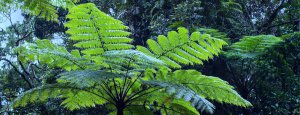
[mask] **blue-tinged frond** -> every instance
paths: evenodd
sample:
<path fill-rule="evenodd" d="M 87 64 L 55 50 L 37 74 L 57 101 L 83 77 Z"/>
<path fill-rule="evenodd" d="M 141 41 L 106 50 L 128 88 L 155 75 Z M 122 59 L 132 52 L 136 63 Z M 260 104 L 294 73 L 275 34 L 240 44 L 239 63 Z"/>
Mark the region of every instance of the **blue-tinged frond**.
<path fill-rule="evenodd" d="M 243 37 L 240 41 L 235 43 L 231 45 L 230 50 L 226 52 L 226 56 L 231 57 L 248 58 L 254 58 L 261 54 L 265 53 L 266 52 L 268 48 L 273 47 L 282 42 L 283 41 L 281 38 L 270 35 L 259 35 L 257 36 L 247 36 Z"/>

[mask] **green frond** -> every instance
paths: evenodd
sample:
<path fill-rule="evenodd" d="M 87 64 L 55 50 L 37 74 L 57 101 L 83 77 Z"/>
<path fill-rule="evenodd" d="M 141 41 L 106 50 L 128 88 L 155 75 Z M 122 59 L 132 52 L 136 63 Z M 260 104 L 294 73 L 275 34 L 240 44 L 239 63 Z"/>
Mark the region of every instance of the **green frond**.
<path fill-rule="evenodd" d="M 151 72 L 147 74 L 145 83 L 165 88 L 165 91 L 177 98 L 181 98 L 187 101 L 190 101 L 192 106 L 196 107 L 199 109 L 204 110 L 211 113 L 213 112 L 214 106 L 208 101 L 204 98 L 210 99 L 222 103 L 227 103 L 239 106 L 245 107 L 252 106 L 251 103 L 241 97 L 237 92 L 233 90 L 233 87 L 229 85 L 226 81 L 224 81 L 219 78 L 210 76 L 206 76 L 195 70 L 178 70 L 172 73 L 167 73 L 166 74 L 167 70 L 161 70 L 155 73 L 155 77 L 150 74 Z"/>
<path fill-rule="evenodd" d="M 178 99 L 180 100 L 173 100 L 169 107 L 172 108 L 176 109 L 176 110 L 180 111 L 181 114 L 188 115 L 200 115 L 200 114 L 192 105 L 191 107 L 191 103 L 186 101 L 182 99 Z M 176 113 L 172 111 L 168 111 L 168 113 L 172 112 L 172 114 L 176 114 Z"/>
<path fill-rule="evenodd" d="M 135 105 L 133 106 L 129 106 L 125 108 L 123 112 L 124 114 L 125 115 L 153 115 L 153 113 L 150 109 L 149 111 L 149 108 L 145 107 L 142 105 Z M 116 115 L 117 113 L 117 111 L 112 111 L 114 112 L 109 113 L 109 115 Z"/>
<path fill-rule="evenodd" d="M 58 98 L 58 97 L 63 99 L 63 102 L 60 104 L 62 105 L 70 110 L 80 109 L 90 107 L 95 107 L 96 104 L 101 105 L 107 103 L 107 102 L 108 101 L 101 97 L 101 95 L 95 91 L 91 89 L 82 89 L 74 87 L 69 86 L 65 84 L 55 84 L 51 85 L 46 85 L 35 88 L 27 91 L 21 95 L 17 98 L 16 99 L 13 104 L 13 107 L 25 106 L 29 103 L 46 102 L 47 102 L 49 98 Z"/>
<path fill-rule="evenodd" d="M 184 86 L 179 84 L 175 84 L 167 82 L 164 82 L 156 80 L 150 80 L 148 81 L 143 81 L 144 84 L 153 85 L 151 86 L 161 87 L 165 89 L 165 93 L 166 92 L 171 96 L 177 99 L 183 99 L 188 102 L 191 102 L 194 107 L 202 111 L 205 111 L 209 113 L 213 113 L 214 108 L 215 108 L 213 104 L 204 98 L 200 95 L 196 94 L 198 93 Z"/>
<path fill-rule="evenodd" d="M 60 74 L 61 77 L 57 79 L 58 83 L 68 83 L 80 88 L 85 88 L 92 87 L 96 85 L 101 85 L 102 83 L 100 82 L 102 82 L 109 79 L 118 78 L 122 77 L 122 74 L 114 73 L 108 71 L 110 70 L 97 70 L 99 71 L 93 70 L 76 70 L 78 71 L 73 71 L 67 72 Z"/>
<path fill-rule="evenodd" d="M 292 38 L 300 38 L 300 31 L 296 32 L 285 34 L 279 37 L 282 38 L 284 40 L 286 40 Z"/>
<path fill-rule="evenodd" d="M 139 69 L 143 70 L 149 68 L 156 68 L 160 66 L 164 66 L 165 65 L 162 61 L 155 58 L 147 55 L 142 52 L 135 50 L 115 50 L 111 51 L 107 51 L 101 55 L 105 58 L 103 63 L 106 63 L 108 67 L 121 70 L 124 69 L 124 70 L 129 69 Z"/>
<path fill-rule="evenodd" d="M 210 36 L 212 37 L 224 40 L 228 45 L 230 43 L 230 39 L 227 35 L 226 33 L 222 32 L 218 31 L 220 30 L 214 29 L 203 28 L 199 28 L 196 30 L 202 33 L 208 34 L 212 35 Z"/>
<path fill-rule="evenodd" d="M 269 48 L 275 46 L 284 40 L 281 39 L 281 38 L 270 35 L 259 35 L 257 36 L 247 36 L 243 37 L 240 41 L 235 43 L 231 46 L 231 50 L 230 50 L 227 52 L 226 53 L 227 56 L 234 56 L 244 58 L 253 58 L 263 53 Z"/>
<path fill-rule="evenodd" d="M 94 56 L 101 55 L 106 51 L 115 50 L 121 50 L 132 49 L 134 46 L 131 45 L 132 39 L 128 38 L 131 32 L 127 32 L 128 27 L 122 24 L 122 22 L 100 11 L 94 4 L 90 3 L 85 3 L 87 4 L 82 4 L 71 8 L 67 18 L 71 20 L 65 23 L 65 27 L 68 27 L 67 33 L 71 35 L 70 39 L 78 43 L 73 45 L 80 49 L 83 54 Z"/>
<path fill-rule="evenodd" d="M 76 5 L 73 4 L 80 1 L 81 0 L 24 0 L 24 5 L 23 9 L 29 11 L 30 14 L 37 16 L 42 16 L 40 17 L 44 18 L 49 21 L 57 21 L 58 15 L 58 10 L 57 12 L 56 7 L 70 8 Z"/>
<path fill-rule="evenodd" d="M 176 115 L 199 115 L 199 113 L 197 109 L 195 107 L 191 106 L 191 103 L 182 99 L 175 99 L 168 94 L 169 93 L 164 93 L 160 92 L 156 91 L 158 92 L 154 92 L 146 96 L 139 98 L 139 100 L 134 102 L 127 106 L 132 107 L 141 107 L 145 110 L 147 110 L 149 109 L 153 111 L 160 111 L 163 115 L 167 114 Z M 154 113 L 150 114 L 152 115 Z M 145 101 L 146 100 L 148 101 Z"/>
<path fill-rule="evenodd" d="M 228 103 L 239 106 L 246 107 L 251 106 L 251 103 L 244 99 L 234 90 L 233 91 L 233 87 L 226 82 L 217 77 L 207 76 L 203 75 L 199 72 L 195 70 L 178 70 L 173 73 L 173 74 L 168 77 L 170 77 L 168 80 L 169 82 L 174 83 L 182 84 L 187 87 L 193 90 L 205 98 L 211 99 L 221 103 Z"/>
<path fill-rule="evenodd" d="M 227 44 L 227 43 L 220 39 L 214 38 L 207 34 L 200 34 L 200 32 L 193 32 L 190 37 L 187 29 L 180 27 L 182 28 L 178 28 L 178 32 L 173 31 L 169 32 L 167 37 L 160 34 L 157 38 L 157 42 L 151 39 L 147 40 L 148 49 L 142 46 L 137 46 L 137 50 L 143 52 L 148 55 L 159 59 L 163 61 L 169 66 L 175 68 L 180 68 L 181 63 L 182 64 L 186 65 L 203 64 L 202 60 L 203 61 L 208 60 L 208 59 L 213 57 L 213 55 L 217 55 L 220 53 L 222 46 Z"/>
<path fill-rule="evenodd" d="M 64 8 L 68 8 L 69 9 L 75 6 L 75 3 L 77 3 L 81 1 L 82 0 L 48 0 L 50 1 L 52 5 Z"/>
<path fill-rule="evenodd" d="M 58 67 L 63 68 L 69 71 L 71 70 L 82 69 L 87 63 L 86 59 L 82 58 L 79 54 L 78 50 L 73 50 L 71 54 L 67 51 L 65 47 L 55 45 L 48 40 L 38 40 L 34 41 L 36 42 L 35 44 L 31 44 L 29 43 L 18 47 L 14 49 L 14 51 L 19 53 L 18 59 L 24 62 L 31 61 L 37 61 L 41 64 L 46 64 L 51 67 Z"/>

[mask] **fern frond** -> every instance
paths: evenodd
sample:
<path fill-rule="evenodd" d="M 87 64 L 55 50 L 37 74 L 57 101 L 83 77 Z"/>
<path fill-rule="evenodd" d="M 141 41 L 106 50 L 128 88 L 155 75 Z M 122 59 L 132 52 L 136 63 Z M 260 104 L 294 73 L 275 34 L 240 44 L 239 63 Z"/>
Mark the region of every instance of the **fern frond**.
<path fill-rule="evenodd" d="M 101 105 L 107 103 L 107 100 L 103 98 L 101 94 L 97 92 L 92 89 L 82 89 L 74 87 L 69 86 L 65 84 L 54 84 L 52 85 L 46 85 L 35 88 L 25 92 L 17 98 L 16 99 L 13 104 L 13 107 L 25 106 L 29 103 L 43 102 L 47 102 L 49 98 L 58 98 L 58 97 L 63 99 L 63 102 L 60 104 L 62 105 L 70 110 L 80 109 L 90 107 L 95 107 L 96 104 Z"/>
<path fill-rule="evenodd" d="M 228 45 L 230 43 L 230 39 L 227 35 L 226 33 L 222 32 L 218 31 L 220 30 L 214 29 L 202 28 L 198 28 L 197 31 L 199 31 L 199 32 L 211 35 L 211 37 L 212 37 L 224 40 Z"/>
<path fill-rule="evenodd" d="M 69 8 L 73 7 L 75 5 L 73 4 L 80 1 L 78 0 L 24 0 L 24 5 L 23 9 L 26 10 L 27 10 L 33 15 L 38 16 L 42 16 L 40 17 L 44 18 L 49 21 L 57 21 L 58 15 L 58 11 L 56 10 L 56 6 L 60 7 Z"/>
<path fill-rule="evenodd" d="M 153 113 L 152 111 L 142 105 L 133 105 L 135 106 L 131 105 L 133 106 L 129 106 L 124 109 L 124 115 L 152 115 Z M 112 111 L 114 112 L 110 112 L 109 115 L 116 115 L 117 113 L 117 111 Z"/>
<path fill-rule="evenodd" d="M 149 75 L 151 76 L 146 76 L 149 81 L 145 81 L 147 85 L 148 84 L 163 87 L 169 94 L 173 95 L 177 98 L 182 98 L 187 101 L 190 101 L 192 106 L 194 106 L 198 108 L 198 109 L 205 110 L 208 112 L 212 112 L 214 106 L 208 101 L 205 98 L 209 99 L 214 100 L 221 103 L 227 103 L 239 106 L 246 107 L 251 106 L 251 103 L 244 99 L 235 91 L 234 91 L 232 86 L 231 86 L 226 82 L 216 77 L 202 75 L 201 73 L 195 70 L 178 70 L 172 73 L 166 72 L 166 70 L 161 70 L 157 72 L 156 72 L 155 76 Z M 206 103 L 203 105 L 207 105 L 202 107 L 202 103 Z M 196 101 L 201 100 L 198 102 Z M 200 107 L 198 106 L 201 105 Z"/>
<path fill-rule="evenodd" d="M 247 36 L 243 37 L 240 41 L 235 43 L 231 46 L 231 50 L 230 50 L 227 52 L 226 53 L 227 56 L 235 56 L 245 58 L 252 58 L 257 56 L 265 52 L 266 50 L 267 49 L 274 46 L 279 43 L 283 41 L 281 38 L 270 35 L 259 35 L 257 36 Z"/>
<path fill-rule="evenodd" d="M 48 40 L 38 40 L 34 41 L 37 43 L 33 44 L 26 44 L 18 47 L 13 50 L 19 54 L 18 59 L 24 62 L 31 61 L 37 61 L 41 64 L 46 64 L 51 67 L 58 67 L 63 68 L 69 71 L 71 70 L 82 69 L 87 65 L 87 60 L 81 57 L 78 51 L 79 50 L 74 50 L 70 53 L 67 51 L 65 47 L 55 45 Z"/>
<path fill-rule="evenodd" d="M 182 84 L 187 87 L 193 90 L 205 98 L 211 99 L 221 103 L 227 103 L 239 106 L 246 107 L 251 106 L 251 103 L 241 97 L 233 88 L 234 87 L 230 85 L 225 81 L 224 81 L 217 77 L 203 75 L 199 72 L 195 70 L 177 70 L 170 76 L 169 77 L 167 81 L 174 83 Z"/>
<path fill-rule="evenodd" d="M 71 35 L 70 39 L 77 42 L 74 46 L 82 50 L 81 52 L 84 54 L 93 56 L 102 54 L 106 51 L 115 50 L 121 50 L 130 49 L 135 47 L 129 44 L 133 40 L 127 37 L 131 34 L 125 30 L 129 28 L 127 26 L 123 25 L 121 21 L 115 19 L 100 11 L 95 5 L 91 3 L 82 4 L 72 8 L 67 16 L 70 20 L 64 25 L 69 28 L 67 33 Z"/>
<path fill-rule="evenodd" d="M 183 99 L 186 101 L 191 102 L 194 107 L 202 111 L 205 111 L 209 113 L 213 113 L 214 108 L 215 108 L 213 104 L 204 98 L 200 95 L 196 94 L 198 93 L 182 85 L 178 84 L 173 84 L 168 82 L 164 82 L 156 80 L 152 80 L 154 81 L 143 81 L 144 84 L 146 84 L 154 86 L 161 87 L 165 89 L 165 92 L 170 93 L 168 94 L 177 99 Z"/>
<path fill-rule="evenodd" d="M 160 66 L 164 66 L 164 62 L 153 57 L 147 55 L 139 51 L 133 50 L 114 50 L 112 51 L 106 51 L 102 56 L 105 58 L 104 63 L 108 64 L 108 67 L 117 69 L 122 70 L 131 70 L 135 69 L 144 70 L 148 68 L 156 68 Z"/>
<path fill-rule="evenodd" d="M 137 50 L 141 51 L 150 56 L 152 56 L 159 59 L 163 61 L 168 65 L 174 68 L 181 68 L 180 64 L 190 65 L 199 64 L 203 64 L 202 60 L 208 60 L 208 59 L 213 57 L 213 55 L 218 55 L 223 45 L 227 43 L 222 40 L 211 37 L 207 34 L 202 34 L 201 36 L 200 32 L 195 32 L 190 35 L 189 37 L 188 30 L 184 28 L 178 28 L 178 33 L 174 31 L 172 31 L 168 33 L 168 37 L 166 37 L 162 35 L 158 36 L 157 41 L 157 42 L 151 39 L 150 38 L 147 42 L 148 46 L 148 49 L 142 46 L 137 46 Z"/>
<path fill-rule="evenodd" d="M 61 76 L 58 80 L 57 78 L 58 83 L 66 83 L 71 84 L 77 87 L 81 88 L 85 88 L 92 87 L 96 85 L 101 85 L 103 81 L 110 79 L 123 77 L 123 75 L 121 74 L 114 73 L 110 72 L 107 70 L 98 70 L 100 71 L 92 70 L 77 70 L 79 71 L 74 71 L 66 72 L 59 75 Z"/>

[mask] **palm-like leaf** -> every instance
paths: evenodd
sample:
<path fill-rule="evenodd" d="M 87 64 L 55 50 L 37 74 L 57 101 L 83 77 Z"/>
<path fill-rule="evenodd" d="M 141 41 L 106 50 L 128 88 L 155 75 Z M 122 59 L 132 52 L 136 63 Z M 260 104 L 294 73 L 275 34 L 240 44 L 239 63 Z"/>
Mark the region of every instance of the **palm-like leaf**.
<path fill-rule="evenodd" d="M 73 4 L 80 1 L 81 0 L 23 0 L 24 4 L 23 10 L 28 10 L 29 12 L 30 13 L 37 16 L 41 16 L 41 17 L 46 19 L 47 20 L 57 21 L 58 15 L 58 11 L 56 10 L 56 6 L 60 7 L 69 8 L 70 8 L 76 5 Z"/>
<path fill-rule="evenodd" d="M 48 101 L 48 98 L 58 98 L 58 97 L 63 99 L 63 102 L 60 104 L 67 108 L 71 110 L 89 107 L 93 107 L 97 104 L 100 105 L 108 102 L 109 101 L 104 99 L 106 98 L 103 98 L 103 94 L 99 93 L 95 88 L 93 89 L 86 89 L 69 86 L 66 84 L 55 84 L 51 85 L 47 85 L 41 86 L 37 88 L 32 89 L 24 93 L 16 99 L 14 103 L 13 102 L 13 107 L 24 106 L 29 103 L 40 102 L 44 102 Z"/>
<path fill-rule="evenodd" d="M 120 78 L 124 76 L 121 74 L 109 72 L 109 70 L 101 70 L 97 71 L 93 70 L 78 70 L 76 71 L 66 72 L 59 75 L 61 76 L 58 80 L 59 83 L 68 83 L 80 88 L 88 88 L 92 87 L 96 85 L 101 85 L 103 81 L 110 79 L 116 78 Z"/>
<path fill-rule="evenodd" d="M 184 28 L 178 28 L 178 33 L 174 31 L 172 31 L 168 33 L 168 37 L 162 35 L 158 36 L 157 41 L 159 42 L 153 41 L 155 40 L 150 39 L 147 41 L 148 47 L 148 49 L 142 46 L 137 46 L 137 49 L 149 55 L 159 59 L 163 61 L 168 65 L 175 68 L 181 68 L 180 64 L 192 65 L 195 64 L 203 64 L 202 60 L 208 60 L 208 59 L 213 57 L 213 55 L 218 55 L 223 45 L 227 43 L 222 40 L 214 38 L 207 34 L 202 34 L 201 36 L 200 32 L 195 32 L 190 35 L 189 37 L 188 30 Z"/>
<path fill-rule="evenodd" d="M 186 101 L 190 101 L 195 108 L 202 110 L 200 111 L 205 111 L 209 113 L 213 113 L 214 108 L 215 108 L 213 104 L 201 96 L 199 95 L 194 91 L 189 88 L 186 87 L 180 84 L 175 84 L 156 80 L 154 81 L 145 81 L 143 82 L 144 84 L 156 86 L 161 87 L 166 89 L 166 92 L 168 92 L 170 96 L 171 95 L 175 95 L 173 96 L 177 99 L 183 99 Z"/>
<path fill-rule="evenodd" d="M 196 107 L 198 109 L 212 113 L 214 108 L 214 107 L 210 102 L 205 99 L 206 98 L 217 101 L 223 103 L 223 102 L 245 107 L 251 106 L 251 103 L 244 99 L 235 91 L 234 91 L 232 86 L 228 85 L 228 83 L 216 77 L 202 75 L 201 73 L 194 70 L 178 70 L 171 74 L 169 74 L 164 70 L 160 71 L 154 76 L 148 74 L 148 79 L 153 79 L 151 80 L 144 81 L 144 83 L 165 88 L 165 91 L 177 98 L 182 98 L 186 101 L 190 101 L 192 106 Z"/>
<path fill-rule="evenodd" d="M 125 30 L 129 27 L 123 25 L 121 21 L 115 19 L 102 12 L 93 4 L 88 3 L 86 4 L 82 4 L 72 8 L 67 16 L 70 20 L 64 25 L 70 29 L 66 32 L 71 35 L 70 39 L 78 42 L 74 46 L 82 49 L 82 53 L 89 55 L 97 55 L 102 54 L 106 51 L 113 50 L 117 50 L 130 49 L 134 47 L 129 43 L 133 40 L 127 37 L 130 33 Z"/>
<path fill-rule="evenodd" d="M 144 70 L 148 68 L 156 68 L 160 66 L 164 66 L 165 65 L 162 61 L 155 58 L 147 55 L 139 51 L 135 50 L 115 50 L 111 51 L 106 51 L 106 52 L 102 54 L 102 57 L 106 59 L 103 62 L 109 65 L 105 65 L 108 66 L 111 68 L 117 69 L 120 70 L 124 70 L 128 69 L 131 71 L 135 71 L 135 70 L 139 71 L 140 70 Z"/>
<path fill-rule="evenodd" d="M 230 43 L 230 39 L 227 35 L 226 33 L 222 32 L 218 31 L 220 30 L 214 29 L 203 28 L 199 28 L 196 30 L 202 33 L 209 34 L 212 36 L 212 37 L 224 40 L 226 43 Z"/>
<path fill-rule="evenodd" d="M 78 50 L 74 50 L 70 53 L 67 51 L 65 47 L 55 45 L 48 40 L 37 40 L 35 42 L 37 43 L 33 44 L 25 44 L 21 46 L 14 49 L 15 51 L 19 53 L 18 59 L 24 62 L 29 61 L 37 61 L 41 63 L 39 64 L 46 64 L 51 67 L 58 67 L 63 68 L 69 71 L 72 69 L 75 70 L 80 68 L 83 69 L 87 64 L 87 63 L 86 59 L 82 58 L 79 53 Z"/>
<path fill-rule="evenodd" d="M 270 35 L 260 35 L 258 36 L 247 36 L 243 37 L 240 41 L 235 43 L 231 46 L 231 50 L 230 50 L 226 53 L 228 57 L 229 56 L 235 56 L 245 58 L 251 58 L 255 57 L 260 54 L 264 53 L 266 50 L 267 49 L 274 46 L 283 41 L 281 38 Z"/>

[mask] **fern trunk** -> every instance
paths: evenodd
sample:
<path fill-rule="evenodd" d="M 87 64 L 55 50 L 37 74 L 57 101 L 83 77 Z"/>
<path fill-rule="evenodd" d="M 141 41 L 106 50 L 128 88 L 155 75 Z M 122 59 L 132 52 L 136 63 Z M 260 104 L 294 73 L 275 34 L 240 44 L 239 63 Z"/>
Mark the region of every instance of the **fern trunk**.
<path fill-rule="evenodd" d="M 121 108 L 117 108 L 117 115 L 123 115 L 123 112 L 124 108 L 120 107 Z"/>
<path fill-rule="evenodd" d="M 123 112 L 125 107 L 125 103 L 123 101 L 119 102 L 121 101 L 117 102 L 117 107 L 116 105 L 117 111 L 117 115 L 123 115 L 124 113 Z"/>

